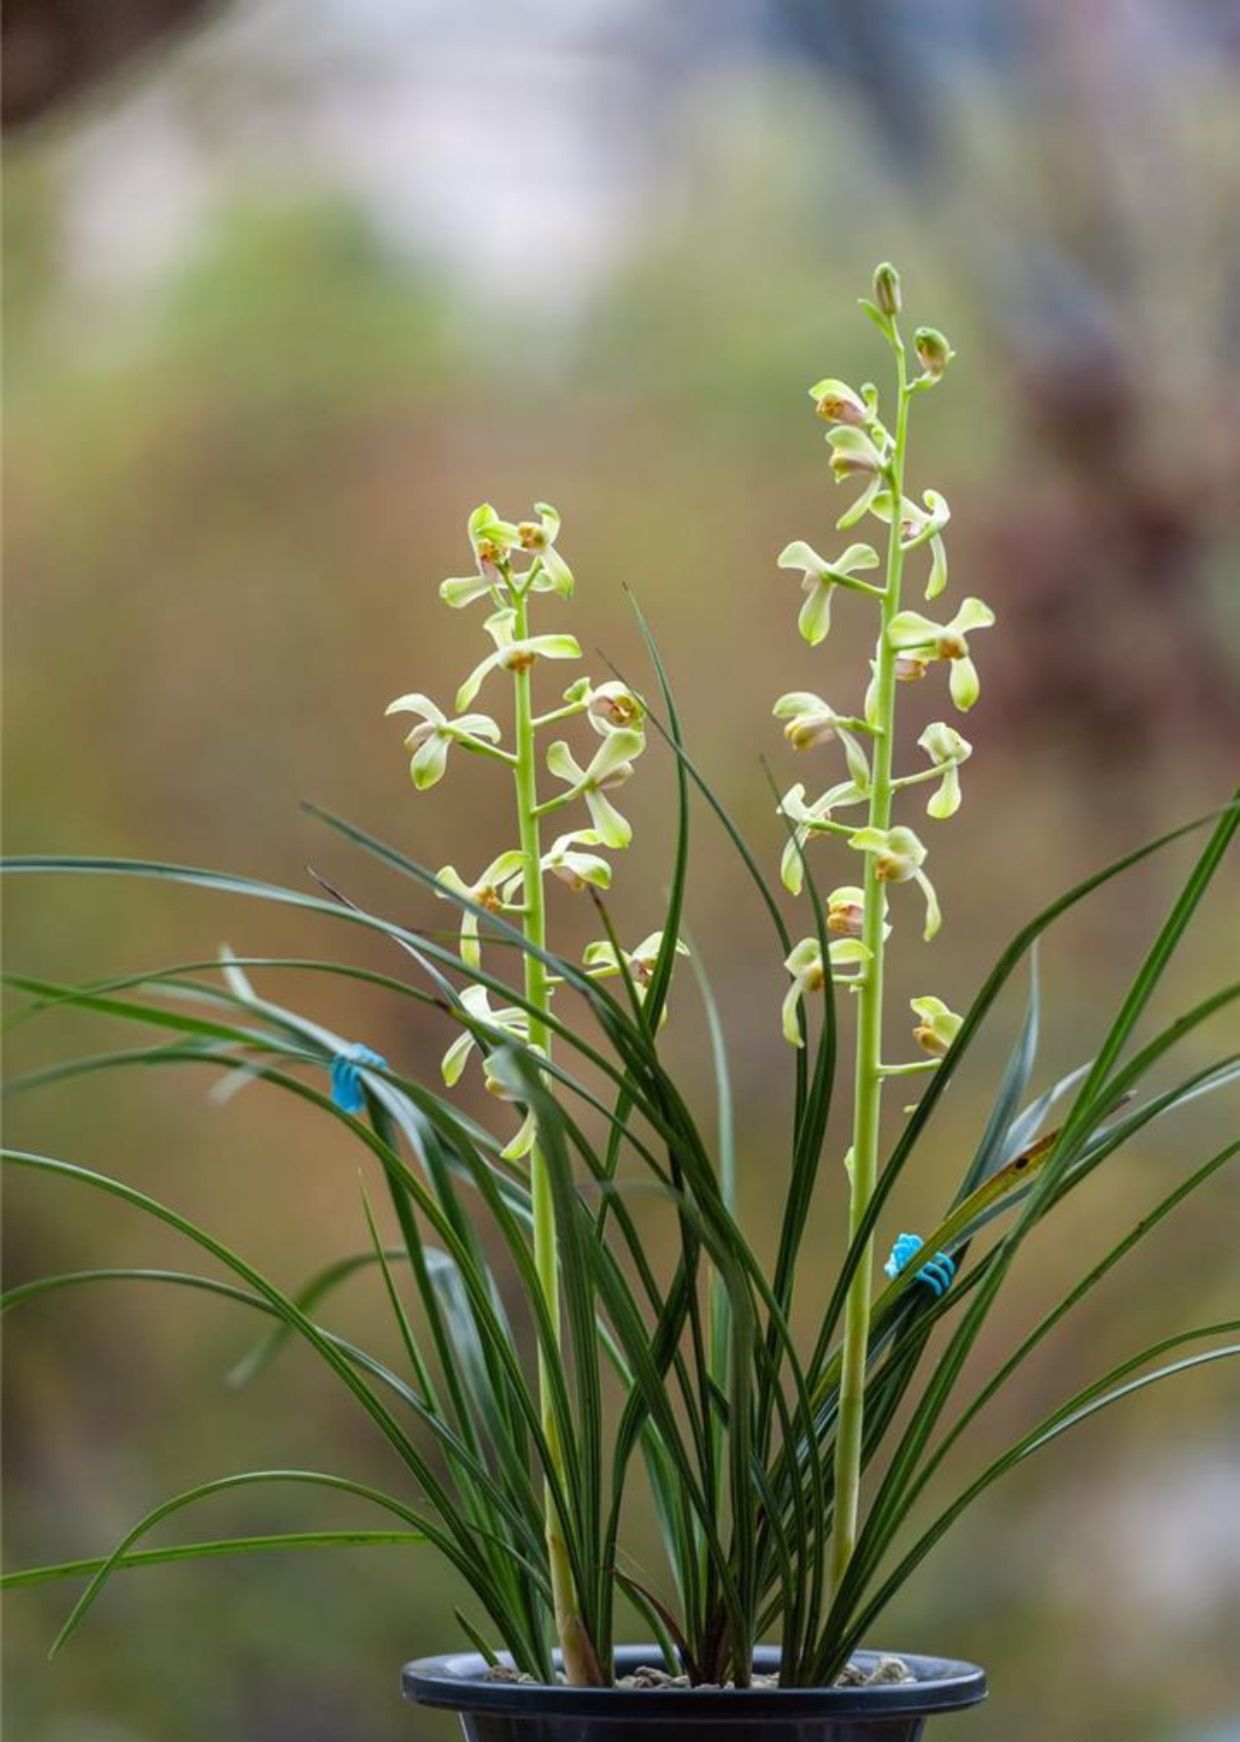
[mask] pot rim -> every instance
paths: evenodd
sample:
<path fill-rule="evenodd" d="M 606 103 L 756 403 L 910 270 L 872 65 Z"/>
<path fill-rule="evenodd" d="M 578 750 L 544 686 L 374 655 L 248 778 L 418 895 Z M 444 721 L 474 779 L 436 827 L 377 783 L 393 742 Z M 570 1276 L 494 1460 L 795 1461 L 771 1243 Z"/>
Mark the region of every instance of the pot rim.
<path fill-rule="evenodd" d="M 460 1652 L 413 1660 L 402 1669 L 403 1697 L 418 1704 L 448 1709 L 536 1717 L 667 1720 L 676 1714 L 713 1721 L 798 1718 L 909 1717 L 961 1710 L 984 1701 L 987 1692 L 985 1671 L 970 1662 L 909 1653 L 858 1650 L 853 1660 L 872 1666 L 883 1655 L 899 1656 L 914 1673 L 915 1681 L 862 1687 L 711 1689 L 621 1689 L 486 1681 L 487 1663 L 480 1653 Z M 656 1645 L 618 1647 L 615 1660 L 619 1673 L 630 1673 L 644 1663 L 662 1664 L 662 1653 Z M 755 1667 L 767 1674 L 779 1669 L 779 1647 L 769 1646 L 755 1649 Z M 499 1653 L 500 1663 L 512 1663 L 507 1653 Z"/>

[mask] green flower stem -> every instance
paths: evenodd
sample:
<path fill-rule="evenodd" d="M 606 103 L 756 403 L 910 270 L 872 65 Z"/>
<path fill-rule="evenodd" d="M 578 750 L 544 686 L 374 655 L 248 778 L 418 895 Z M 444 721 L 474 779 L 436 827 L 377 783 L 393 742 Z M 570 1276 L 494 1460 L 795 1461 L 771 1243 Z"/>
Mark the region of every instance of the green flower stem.
<path fill-rule="evenodd" d="M 464 733 L 453 734 L 453 739 L 461 749 L 469 753 L 481 755 L 500 762 L 514 769 L 517 767 L 517 756 L 510 752 Z"/>
<path fill-rule="evenodd" d="M 529 667 L 514 672 L 516 756 L 514 774 L 523 870 L 524 905 L 523 930 L 527 941 L 540 951 L 547 949 L 546 914 L 537 793 L 537 769 L 531 674 Z M 593 1655 L 586 1640 L 562 1526 L 548 1480 L 544 1485 L 545 1532 L 556 1624 L 567 1681 L 586 1686 L 598 1678 L 592 1671 Z M 545 1158 L 536 1142 L 529 1159 L 535 1269 L 558 1344 L 561 1324 L 558 1245 L 552 1188 Z M 528 1039 L 549 1056 L 552 1036 L 544 1018 L 550 1011 L 550 989 L 545 961 L 528 950 L 524 955 L 524 989 L 531 1011 Z M 566 1468 L 558 1421 L 552 1405 L 547 1350 L 539 1348 L 539 1388 L 542 1425 L 554 1471 L 562 1491 L 566 1490 Z M 514 638 L 521 641 L 529 635 L 527 597 L 514 588 Z"/>
<path fill-rule="evenodd" d="M 805 825 L 812 834 L 832 834 L 850 841 L 857 832 L 857 826 L 839 823 L 829 819 L 816 819 Z"/>
<path fill-rule="evenodd" d="M 907 1077 L 932 1071 L 938 1068 L 940 1060 L 933 1058 L 926 1059 L 901 1064 L 881 1065 L 878 1072 L 882 1078 Z"/>
<path fill-rule="evenodd" d="M 911 786 L 930 781 L 941 780 L 947 768 L 953 765 L 952 763 L 933 764 L 926 769 L 892 780 L 892 791 L 899 791 Z"/>
<path fill-rule="evenodd" d="M 589 705 L 588 701 L 579 701 L 566 705 L 542 715 L 535 717 L 532 724 L 537 729 L 576 717 L 587 710 Z"/>
<path fill-rule="evenodd" d="M 877 1182 L 882 1083 L 882 1045 L 886 891 L 876 872 L 876 854 L 865 854 L 863 942 L 870 953 L 856 990 L 858 1001 L 854 1124 L 850 1174 L 850 1241 L 855 1238 Z M 834 1519 L 832 1533 L 832 1583 L 838 1591 L 850 1563 L 857 1541 L 867 1350 L 870 1325 L 874 1244 L 872 1236 L 851 1279 L 846 1303 L 839 1407 L 834 1464 Z M 909 403 L 904 345 L 892 327 L 898 379 L 898 413 L 889 476 L 893 502 L 877 655 L 876 720 L 868 826 L 885 830 L 890 826 L 892 808 L 896 654 L 887 632 L 899 608 L 903 556 L 899 528 Z"/>

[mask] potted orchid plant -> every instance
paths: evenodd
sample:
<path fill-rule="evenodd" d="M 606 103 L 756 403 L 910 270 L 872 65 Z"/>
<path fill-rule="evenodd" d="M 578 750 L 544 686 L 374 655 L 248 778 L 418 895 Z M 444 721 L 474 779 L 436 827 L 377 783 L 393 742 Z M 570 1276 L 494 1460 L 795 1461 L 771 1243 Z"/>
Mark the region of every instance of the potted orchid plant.
<path fill-rule="evenodd" d="M 582 651 L 560 622 L 575 585 L 550 505 L 512 522 L 484 504 L 468 518 L 474 572 L 440 585 L 448 608 L 482 612 L 487 651 L 450 700 L 413 691 L 396 699 L 415 790 L 434 788 L 462 756 L 486 759 L 514 799 L 511 829 L 484 847 L 485 867 L 430 869 L 353 825 L 320 811 L 324 823 L 456 915 L 451 935 L 403 925 L 324 886 L 308 892 L 194 867 L 102 859 L 12 858 L 6 872 L 154 877 L 299 909 L 385 938 L 400 974 L 327 961 L 235 957 L 76 986 L 9 973 L 21 1018 L 69 1006 L 159 1031 L 155 1046 L 62 1062 L 12 1086 L 26 1089 L 109 1067 L 199 1064 L 293 1094 L 348 1130 L 372 1162 L 400 1238 L 385 1241 L 369 1187 L 360 1210 L 368 1243 L 292 1294 L 171 1205 L 73 1161 L 7 1150 L 8 1164 L 116 1198 L 179 1232 L 215 1263 L 210 1273 L 113 1269 L 36 1277 L 8 1288 L 6 1311 L 54 1291 L 119 1280 L 222 1294 L 267 1323 L 235 1377 L 251 1380 L 286 1340 L 304 1343 L 395 1452 L 406 1479 L 396 1492 L 314 1469 L 234 1472 L 163 1501 L 99 1559 L 10 1572 L 9 1586 L 55 1578 L 86 1581 L 54 1646 L 67 1643 L 116 1571 L 226 1550 L 237 1555 L 334 1540 L 330 1531 L 150 1547 L 151 1528 L 222 1490 L 274 1482 L 347 1492 L 382 1516 L 382 1527 L 339 1535 L 447 1559 L 473 1595 L 458 1619 L 468 1649 L 406 1667 L 408 1697 L 460 1712 L 471 1738 L 610 1738 L 628 1724 L 694 1742 L 728 1723 L 739 1736 L 914 1742 L 928 1716 L 978 1703 L 986 1685 L 976 1666 L 868 1647 L 888 1605 L 962 1513 L 1005 1473 L 1112 1404 L 1161 1380 L 1240 1353 L 1239 1320 L 1173 1330 L 1065 1400 L 924 1517 L 921 1498 L 975 1419 L 1063 1318 L 1179 1205 L 1227 1166 L 1240 1142 L 1202 1160 L 1091 1267 L 971 1392 L 960 1377 L 1030 1233 L 1133 1138 L 1195 1098 L 1235 1086 L 1234 1052 L 1152 1089 L 1150 1074 L 1240 992 L 1229 985 L 1133 1045 L 1162 977 L 1240 823 L 1235 802 L 1098 870 L 1020 928 L 962 1014 L 928 988 L 900 1025 L 885 999 L 885 958 L 912 924 L 933 940 L 944 921 L 929 869 L 935 832 L 958 811 L 970 745 L 959 726 L 980 695 L 975 640 L 996 618 L 976 596 L 948 605 L 947 501 L 909 484 L 909 425 L 920 399 L 941 384 L 954 352 L 933 327 L 905 337 L 899 276 L 883 264 L 862 306 L 891 362 L 889 391 L 827 378 L 810 389 L 837 481 L 858 487 L 836 525 L 876 529 L 831 557 L 798 539 L 777 560 L 802 579 L 799 633 L 818 647 L 837 608 L 871 613 L 874 657 L 851 699 L 792 691 L 773 704 L 792 754 L 827 773 L 787 786 L 769 846 L 750 846 L 685 746 L 675 700 L 652 639 L 653 696 L 617 676 L 556 678 Z M 788 977 L 770 1012 L 787 1044 L 791 1104 L 775 1262 L 761 1261 L 741 1219 L 724 1030 L 701 964 L 692 959 L 719 1096 L 705 1124 L 660 1050 L 674 972 L 684 974 L 690 809 L 701 801 L 744 864 Z M 1090 1061 L 1060 1081 L 1038 1082 L 1037 940 L 1066 911 L 1194 828 L 1206 843 Z M 1010 979 L 1028 968 L 1027 1011 L 988 1116 L 925 1237 L 900 1230 L 893 1200 L 947 1089 Z M 363 982 L 438 1011 L 453 1030 L 436 1081 L 261 995 L 257 972 L 272 965 Z M 640 942 L 617 934 L 607 893 L 633 837 L 620 793 L 655 739 L 668 753 L 680 821 L 665 911 Z M 389 1304 L 404 1356 L 395 1366 L 330 1330 L 323 1313 L 335 1285 L 368 1268 Z M 827 1288 L 802 1246 L 823 1167 L 844 1164 L 851 1208 Z M 636 1576 L 622 1546 L 633 1509 L 652 1500 L 666 1559 L 661 1574 Z M 907 684 L 943 685 L 945 715 L 905 746 L 897 704 Z M 555 947 L 559 901 L 591 902 L 600 934 L 577 960 Z M 675 1236 L 670 1275 L 646 1253 L 633 1192 L 655 1199 Z M 475 1062 L 506 1112 L 485 1126 L 462 1111 L 452 1091 Z M 851 1039 L 850 1141 L 835 1150 L 838 1056 Z M 812 1297 L 819 1331 L 806 1347 L 791 1333 L 794 1309 Z M 617 1600 L 637 1615 L 650 1643 L 621 1644 Z M 805 918 L 792 928 L 780 882 Z"/>

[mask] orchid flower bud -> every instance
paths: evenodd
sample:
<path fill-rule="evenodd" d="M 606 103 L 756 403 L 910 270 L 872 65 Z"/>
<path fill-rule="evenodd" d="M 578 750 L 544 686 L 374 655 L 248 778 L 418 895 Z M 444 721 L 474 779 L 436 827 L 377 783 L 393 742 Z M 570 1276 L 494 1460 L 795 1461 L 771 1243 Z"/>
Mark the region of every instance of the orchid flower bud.
<path fill-rule="evenodd" d="M 787 570 L 800 570 L 802 574 L 802 589 L 806 597 L 797 622 L 801 635 L 811 645 L 818 645 L 829 633 L 832 590 L 837 586 L 846 585 L 855 571 L 872 569 L 879 564 L 878 554 L 869 544 L 851 544 L 834 563 L 830 563 L 805 541 L 797 539 L 786 546 L 777 560 L 777 567 Z"/>
<path fill-rule="evenodd" d="M 514 637 L 515 613 L 511 608 L 503 608 L 490 615 L 484 626 L 495 644 L 495 650 L 477 665 L 461 685 L 456 698 L 456 707 L 467 708 L 477 694 L 485 678 L 492 670 L 501 668 L 514 672 L 527 671 L 537 658 L 558 659 L 581 658 L 581 649 L 575 637 L 565 634 L 541 634 L 518 639 Z"/>
<path fill-rule="evenodd" d="M 511 899 L 514 880 L 519 883 L 524 861 L 522 853 L 514 849 L 500 854 L 488 865 L 474 884 L 468 883 L 453 866 L 445 866 L 437 874 L 437 883 L 443 886 L 434 892 L 441 898 L 460 897 L 489 912 L 500 913 Z M 460 956 L 465 966 L 476 969 L 480 966 L 479 920 L 476 913 L 466 910 L 462 914 L 460 938 Z"/>
<path fill-rule="evenodd" d="M 929 327 L 919 327 L 914 334 L 914 344 L 917 356 L 927 376 L 935 381 L 942 376 L 955 354 L 944 335 L 936 329 Z"/>
<path fill-rule="evenodd" d="M 961 800 L 959 766 L 972 755 L 972 745 L 956 730 L 942 722 L 935 722 L 926 728 L 917 741 L 920 747 L 925 750 L 932 763 L 943 770 L 943 779 L 927 804 L 927 814 L 939 820 L 951 817 L 959 807 Z"/>
<path fill-rule="evenodd" d="M 469 749 L 471 741 L 498 742 L 502 734 L 495 721 L 482 714 L 464 714 L 451 720 L 427 696 L 411 692 L 392 701 L 384 711 L 387 716 L 403 712 L 418 715 L 423 721 L 404 738 L 405 746 L 413 752 L 410 764 L 411 777 L 417 791 L 427 790 L 441 779 L 445 770 L 449 750 L 455 742 Z"/>
<path fill-rule="evenodd" d="M 869 413 L 864 400 L 847 384 L 837 379 L 827 378 L 817 383 L 809 390 L 810 396 L 815 402 L 817 415 L 826 422 L 862 426 L 868 421 Z"/>
<path fill-rule="evenodd" d="M 880 882 L 900 883 L 912 880 L 917 882 L 922 891 L 926 906 L 925 941 L 931 941 L 941 926 L 941 915 L 935 891 L 922 867 L 927 855 L 925 846 L 913 831 L 902 825 L 889 829 L 866 827 L 856 832 L 849 841 L 850 847 L 874 855 L 875 874 Z"/>
<path fill-rule="evenodd" d="M 781 1006 L 781 1025 L 784 1038 L 795 1047 L 803 1046 L 800 1019 L 800 1006 L 806 995 L 824 990 L 827 975 L 818 938 L 806 938 L 797 944 L 786 959 L 785 968 L 793 978 Z M 871 954 L 862 944 L 849 937 L 829 944 L 829 961 L 832 968 L 851 965 L 862 966 L 871 959 Z"/>
<path fill-rule="evenodd" d="M 942 1058 L 951 1047 L 963 1023 L 963 1017 L 951 1011 L 942 1000 L 934 995 L 910 999 L 911 1010 L 921 1019 L 913 1032 L 914 1039 L 921 1048 L 933 1057 Z"/>
<path fill-rule="evenodd" d="M 973 631 L 994 625 L 994 613 L 978 598 L 966 598 L 952 620 L 946 625 L 937 624 L 917 612 L 903 611 L 896 614 L 887 631 L 891 646 L 901 652 L 912 652 L 932 660 L 946 660 L 951 662 L 950 688 L 953 701 L 962 712 L 974 706 L 980 692 L 980 680 L 969 654 L 967 637 Z"/>
<path fill-rule="evenodd" d="M 641 731 L 625 728 L 611 730 L 585 770 L 578 764 L 567 743 L 558 740 L 548 748 L 547 768 L 555 777 L 570 784 L 569 798 L 584 797 L 600 842 L 614 849 L 626 847 L 632 839 L 631 826 L 605 795 L 605 790 L 622 784 L 632 776 L 632 760 L 645 749 L 645 737 Z"/>
<path fill-rule="evenodd" d="M 875 302 L 882 313 L 890 318 L 897 316 L 902 310 L 902 298 L 900 278 L 896 268 L 887 261 L 876 267 L 873 277 L 873 292 Z"/>

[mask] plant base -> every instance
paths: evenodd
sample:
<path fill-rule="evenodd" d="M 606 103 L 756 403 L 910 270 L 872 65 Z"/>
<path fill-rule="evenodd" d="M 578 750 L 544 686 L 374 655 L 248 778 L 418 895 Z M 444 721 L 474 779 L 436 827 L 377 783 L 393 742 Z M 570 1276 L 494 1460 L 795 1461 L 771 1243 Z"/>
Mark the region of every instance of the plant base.
<path fill-rule="evenodd" d="M 638 1742 L 717 1742 L 722 1728 L 730 1742 L 918 1742 L 928 1718 L 979 1704 L 986 1696 L 985 1674 L 973 1664 L 898 1653 L 913 1675 L 912 1681 L 856 1687 L 718 1689 L 584 1688 L 488 1680 L 486 1661 L 478 1654 L 458 1654 L 415 1661 L 406 1666 L 401 1680 L 405 1697 L 416 1703 L 459 1712 L 467 1742 Z M 662 1660 L 656 1647 L 622 1647 L 615 1656 L 618 1678 Z M 768 1674 L 778 1669 L 778 1648 L 764 1646 L 755 1653 L 755 1670 Z M 878 1661 L 879 1653 L 859 1652 L 854 1660 L 867 1669 Z"/>

